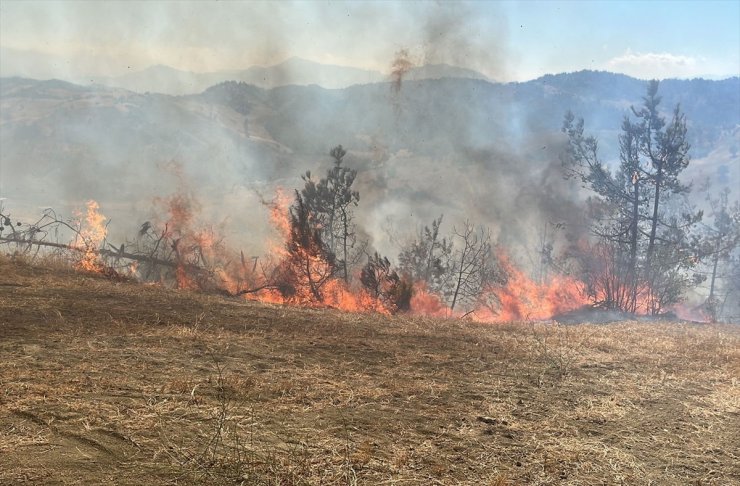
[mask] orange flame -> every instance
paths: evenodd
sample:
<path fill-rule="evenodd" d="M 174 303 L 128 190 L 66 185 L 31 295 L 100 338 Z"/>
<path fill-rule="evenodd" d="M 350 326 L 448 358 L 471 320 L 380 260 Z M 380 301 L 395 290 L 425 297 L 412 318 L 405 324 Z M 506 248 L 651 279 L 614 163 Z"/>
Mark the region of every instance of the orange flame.
<path fill-rule="evenodd" d="M 422 281 L 414 283 L 414 292 L 410 303 L 411 313 L 414 315 L 421 315 L 435 317 L 446 317 L 450 315 L 449 307 L 443 302 L 439 296 L 428 290 L 426 283 Z"/>
<path fill-rule="evenodd" d="M 293 287 L 290 292 L 282 293 L 267 282 L 270 276 L 264 275 L 251 275 L 251 282 L 256 289 L 265 284 L 265 288 L 245 295 L 246 299 L 270 303 L 298 305 L 312 307 L 326 307 L 357 312 L 376 312 L 388 314 L 388 309 L 377 299 L 372 296 L 363 288 L 349 285 L 342 279 L 334 276 L 329 276 L 331 269 L 330 263 L 306 248 L 298 248 L 292 253 L 288 251 L 286 243 L 291 235 L 290 209 L 291 199 L 283 189 L 278 189 L 275 198 L 270 201 L 262 201 L 270 213 L 270 220 L 277 233 L 277 238 L 268 244 L 271 260 L 278 262 L 272 267 L 278 279 L 286 276 L 293 281 L 284 282 Z M 295 272 L 297 262 L 300 262 L 299 272 Z M 316 298 L 316 294 L 320 295 L 320 300 Z M 321 289 L 315 289 L 319 284 Z"/>
<path fill-rule="evenodd" d="M 275 198 L 271 201 L 265 203 L 270 212 L 270 219 L 273 226 L 277 231 L 283 242 L 286 241 L 290 235 L 291 225 L 289 218 L 289 210 L 291 202 L 291 197 L 281 188 L 277 188 Z"/>
<path fill-rule="evenodd" d="M 542 283 L 535 282 L 513 264 L 505 252 L 499 251 L 499 261 L 508 276 L 506 283 L 502 285 L 491 286 L 485 290 L 478 300 L 478 305 L 468 313 L 456 310 L 452 312 L 439 296 L 429 291 L 423 282 L 417 282 L 414 286 L 414 295 L 411 301 L 412 314 L 438 317 L 459 317 L 468 316 L 475 321 L 484 322 L 506 322 L 528 320 L 544 320 L 564 312 L 577 309 L 587 304 L 588 300 L 583 292 L 584 284 L 578 280 L 568 276 L 554 276 L 549 281 Z"/>
<path fill-rule="evenodd" d="M 101 272 L 103 267 L 98 252 L 107 234 L 106 217 L 99 212 L 99 204 L 93 200 L 89 200 L 86 204 L 87 209 L 83 224 L 81 225 L 80 236 L 84 245 L 82 258 L 77 262 L 76 267 L 86 271 Z"/>
<path fill-rule="evenodd" d="M 280 189 L 274 199 L 263 203 L 269 210 L 272 224 L 279 236 L 269 244 L 269 255 L 259 262 L 246 261 L 244 255 L 228 250 L 214 231 L 194 228 L 197 203 L 188 194 L 177 194 L 165 200 L 168 218 L 162 229 L 171 242 L 177 267 L 175 273 L 178 289 L 202 289 L 204 284 L 198 269 L 205 269 L 218 287 L 234 294 L 244 291 L 243 298 L 268 303 L 334 308 L 357 312 L 377 312 L 387 314 L 391 312 L 381 300 L 371 295 L 359 283 L 357 277 L 351 285 L 336 276 L 327 276 L 331 268 L 330 263 L 308 249 L 293 246 L 289 252 L 286 242 L 291 236 L 290 205 L 292 199 Z M 467 316 L 478 321 L 495 322 L 548 319 L 557 314 L 580 308 L 589 303 L 582 282 L 569 276 L 554 276 L 548 282 L 537 283 L 516 267 L 504 252 L 499 252 L 499 261 L 508 277 L 505 284 L 493 285 L 486 289 L 473 312 L 451 311 L 442 298 L 431 291 L 421 282 L 416 282 L 410 305 L 412 314 L 439 317 L 458 317 Z M 300 271 L 296 272 L 296 261 L 300 262 Z M 320 279 L 320 290 L 313 286 Z"/>
<path fill-rule="evenodd" d="M 676 315 L 679 319 L 696 323 L 710 323 L 714 321 L 710 311 L 706 307 L 701 305 L 692 307 L 693 306 L 681 303 L 679 304 L 675 304 L 668 309 L 668 311 Z"/>
<path fill-rule="evenodd" d="M 558 314 L 580 308 L 587 304 L 588 300 L 583 291 L 585 285 L 580 281 L 569 276 L 555 275 L 548 281 L 541 283 L 535 282 L 522 271 L 514 266 L 507 254 L 499 251 L 499 260 L 508 277 L 506 284 L 493 287 L 488 290 L 499 304 L 499 309 L 492 309 L 488 307 L 476 310 L 472 318 L 477 320 L 499 322 L 548 319 Z"/>

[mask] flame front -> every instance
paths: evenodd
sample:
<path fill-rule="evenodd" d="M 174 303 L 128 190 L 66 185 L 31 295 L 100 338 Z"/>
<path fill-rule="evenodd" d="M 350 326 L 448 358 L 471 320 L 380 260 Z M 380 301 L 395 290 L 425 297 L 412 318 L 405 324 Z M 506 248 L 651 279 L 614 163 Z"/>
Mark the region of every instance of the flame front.
<path fill-rule="evenodd" d="M 499 252 L 499 260 L 507 275 L 507 283 L 501 286 L 489 288 L 487 292 L 494 296 L 500 307 L 497 311 L 487 307 L 483 307 L 474 313 L 474 318 L 478 320 L 501 322 L 548 319 L 558 314 L 579 308 L 587 304 L 588 300 L 584 292 L 584 284 L 580 281 L 571 277 L 556 275 L 545 282 L 538 283 L 531 279 L 520 269 L 515 267 L 508 256 L 504 252 Z"/>
<path fill-rule="evenodd" d="M 281 190 L 274 199 L 264 203 L 269 210 L 277 238 L 270 242 L 268 256 L 247 260 L 243 253 L 231 250 L 223 244 L 223 238 L 212 228 L 198 227 L 196 223 L 198 206 L 191 196 L 180 193 L 157 201 L 166 212 L 166 218 L 157 225 L 165 257 L 175 267 L 170 276 L 180 289 L 201 290 L 221 289 L 244 298 L 261 302 L 316 307 L 326 307 L 358 312 L 393 313 L 394 309 L 360 285 L 358 275 L 346 282 L 332 272 L 332 264 L 315 251 L 295 244 L 289 249 L 288 241 L 291 237 L 290 200 Z M 429 290 L 424 282 L 414 282 L 410 306 L 411 314 L 438 317 L 464 317 L 483 322 L 501 322 L 548 319 L 558 314 L 579 308 L 589 303 L 584 283 L 572 277 L 557 275 L 544 282 L 536 282 L 515 265 L 505 252 L 499 251 L 497 258 L 507 278 L 503 284 L 491 285 L 485 289 L 475 305 L 463 311 L 451 311 L 441 296 Z M 84 242 L 83 257 L 78 265 L 82 270 L 102 271 L 98 251 L 106 236 L 106 220 L 95 201 L 89 201 L 80 236 Z M 134 262 L 129 271 L 135 275 L 139 270 Z"/>
<path fill-rule="evenodd" d="M 588 303 L 584 290 L 584 284 L 575 278 L 564 276 L 554 276 L 548 282 L 537 283 L 513 264 L 507 254 L 501 250 L 497 256 L 508 278 L 505 284 L 487 287 L 475 308 L 468 312 L 452 312 L 439 295 L 429 291 L 424 282 L 416 282 L 410 305 L 412 314 L 439 317 L 459 317 L 466 315 L 475 320 L 487 322 L 500 322 L 548 319 L 555 315 L 582 307 Z M 313 306 L 319 305 L 351 311 L 370 311 L 388 313 L 388 309 L 380 302 L 368 294 L 365 289 L 349 286 L 341 278 L 331 277 L 322 289 L 322 300 L 318 304 L 310 293 L 310 282 L 295 282 L 296 294 L 286 297 L 273 290 L 265 290 L 251 294 L 248 298 L 263 301 Z M 289 199 L 279 190 L 277 197 L 268 205 L 273 225 L 282 240 L 271 245 L 272 254 L 284 261 L 289 256 L 284 243 L 290 234 Z M 315 256 L 303 254 L 299 258 L 307 267 L 308 273 L 321 275 L 329 264 Z M 298 252 L 307 252 L 303 247 Z"/>

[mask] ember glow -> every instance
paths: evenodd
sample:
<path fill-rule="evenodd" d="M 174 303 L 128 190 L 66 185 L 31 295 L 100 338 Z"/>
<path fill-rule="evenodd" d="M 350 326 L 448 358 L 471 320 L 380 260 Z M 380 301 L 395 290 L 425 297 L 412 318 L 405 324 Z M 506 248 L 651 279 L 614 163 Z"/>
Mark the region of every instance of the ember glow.
<path fill-rule="evenodd" d="M 435 317 L 450 317 L 450 310 L 444 303 L 439 296 L 429 291 L 425 283 L 421 282 L 417 282 L 414 287 L 414 294 L 411 300 L 411 313 L 415 315 L 421 315 Z"/>

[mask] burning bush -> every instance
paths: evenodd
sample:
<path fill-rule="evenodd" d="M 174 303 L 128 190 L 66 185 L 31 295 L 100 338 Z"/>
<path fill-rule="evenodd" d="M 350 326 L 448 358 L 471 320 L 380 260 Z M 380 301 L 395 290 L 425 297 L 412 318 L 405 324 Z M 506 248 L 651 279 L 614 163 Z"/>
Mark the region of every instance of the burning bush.
<path fill-rule="evenodd" d="M 413 292 L 413 285 L 409 280 L 399 277 L 398 273 L 391 268 L 391 264 L 389 260 L 375 252 L 373 256 L 369 256 L 366 264 L 362 269 L 360 279 L 363 286 L 370 294 L 374 298 L 381 302 L 387 311 L 391 313 L 409 311 Z"/>

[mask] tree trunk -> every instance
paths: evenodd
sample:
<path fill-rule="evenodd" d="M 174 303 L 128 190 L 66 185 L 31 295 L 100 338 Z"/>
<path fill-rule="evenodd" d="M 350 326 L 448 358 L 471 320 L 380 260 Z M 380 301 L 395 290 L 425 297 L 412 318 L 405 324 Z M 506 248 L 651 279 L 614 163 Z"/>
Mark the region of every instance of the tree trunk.
<path fill-rule="evenodd" d="M 630 295 L 629 310 L 635 313 L 637 305 L 637 250 L 639 214 L 639 179 L 635 178 L 634 185 L 632 216 L 630 242 L 630 264 L 629 273 L 631 294 Z"/>
<path fill-rule="evenodd" d="M 457 282 L 454 293 L 452 302 L 450 306 L 450 312 L 454 311 L 454 309 L 459 293 L 460 288 L 462 281 L 463 274 L 464 252 L 460 264 L 460 269 L 459 269 Z"/>
<path fill-rule="evenodd" d="M 653 213 L 651 220 L 651 228 L 646 256 L 646 266 L 648 271 L 650 271 L 652 263 L 652 259 L 655 243 L 659 213 L 660 193 L 662 182 L 662 163 L 657 165 L 657 171 L 655 181 L 655 191 Z"/>
<path fill-rule="evenodd" d="M 430 284 L 431 270 L 436 239 L 436 238 L 432 239 L 427 257 L 426 267 L 425 270 L 424 281 Z"/>
<path fill-rule="evenodd" d="M 311 260 L 308 255 L 304 255 L 306 274 L 309 285 L 309 288 L 313 296 L 319 304 L 323 300 L 316 285 L 313 280 L 312 276 L 311 265 Z"/>
<path fill-rule="evenodd" d="M 457 284 L 456 284 L 452 302 L 450 306 L 450 312 L 453 311 L 458 297 L 465 272 L 466 268 L 466 258 L 470 247 L 467 240 L 467 236 L 466 235 L 464 248 L 461 254 L 458 273 Z"/>
<path fill-rule="evenodd" d="M 710 301 L 712 301 L 714 296 L 715 288 L 716 277 L 718 264 L 720 257 L 720 252 L 722 237 L 721 239 L 721 235 L 718 239 L 717 244 L 715 250 L 714 258 L 713 267 L 710 286 L 710 291 L 708 299 Z"/>
<path fill-rule="evenodd" d="M 348 237 L 348 224 L 346 211 L 342 208 L 343 239 L 343 276 L 346 283 L 350 282 L 349 281 L 348 276 L 348 247 L 347 243 Z"/>

